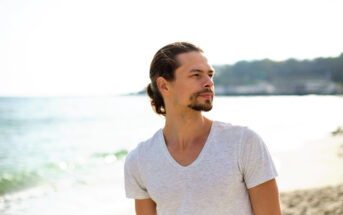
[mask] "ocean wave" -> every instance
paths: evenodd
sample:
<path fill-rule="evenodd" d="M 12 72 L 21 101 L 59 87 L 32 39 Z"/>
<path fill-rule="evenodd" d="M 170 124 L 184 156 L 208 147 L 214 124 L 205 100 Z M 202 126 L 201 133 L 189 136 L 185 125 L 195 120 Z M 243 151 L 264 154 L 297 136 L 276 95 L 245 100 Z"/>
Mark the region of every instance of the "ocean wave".
<path fill-rule="evenodd" d="M 4 195 L 4 194 L 17 191 L 22 189 L 26 187 L 38 185 L 41 180 L 41 177 L 39 173 L 40 172 L 32 171 L 24 171 L 24 172 L 4 173 L 0 177 L 0 195 Z"/>
<path fill-rule="evenodd" d="M 0 172 L 0 196 L 11 193 L 17 192 L 26 189 L 47 184 L 53 186 L 63 179 L 68 178 L 77 181 L 83 181 L 78 179 L 81 177 L 88 174 L 92 169 L 96 169 L 100 166 L 102 166 L 121 160 L 127 155 L 128 151 L 124 149 L 114 152 L 99 152 L 91 154 L 89 157 L 83 158 L 79 157 L 71 160 L 52 162 L 44 164 L 37 168 L 30 170 L 23 170 Z"/>
<path fill-rule="evenodd" d="M 118 151 L 117 152 L 109 153 L 106 152 L 102 153 L 95 153 L 91 156 L 93 157 L 100 158 L 112 157 L 113 156 L 117 159 L 121 159 L 127 155 L 128 154 L 128 150 L 124 149 Z"/>

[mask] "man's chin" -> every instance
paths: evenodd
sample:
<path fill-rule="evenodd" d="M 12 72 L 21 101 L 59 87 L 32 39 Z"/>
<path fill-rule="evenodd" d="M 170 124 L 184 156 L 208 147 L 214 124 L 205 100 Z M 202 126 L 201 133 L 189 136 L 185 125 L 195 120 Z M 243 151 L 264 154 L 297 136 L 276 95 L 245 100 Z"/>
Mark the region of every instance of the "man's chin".
<path fill-rule="evenodd" d="M 212 110 L 212 106 L 206 109 L 204 109 L 201 111 L 208 112 Z"/>
<path fill-rule="evenodd" d="M 207 112 L 211 110 L 213 106 L 212 103 L 210 104 L 199 104 L 189 105 L 187 106 L 193 110 L 198 111 L 203 111 Z"/>

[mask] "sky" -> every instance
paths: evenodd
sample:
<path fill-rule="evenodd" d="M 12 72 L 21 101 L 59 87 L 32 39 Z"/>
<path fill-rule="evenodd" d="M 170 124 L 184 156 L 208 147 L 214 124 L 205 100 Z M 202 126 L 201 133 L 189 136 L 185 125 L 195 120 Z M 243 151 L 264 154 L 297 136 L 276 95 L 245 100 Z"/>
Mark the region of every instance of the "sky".
<path fill-rule="evenodd" d="M 343 30 L 342 26 L 343 16 L 343 1 L 323 0 L 285 0 L 249 0 L 230 1 L 177 0 L 172 1 L 156 0 L 128 0 L 124 1 L 110 0 L 0 0 L 0 96 L 80 96 L 115 95 L 142 90 L 149 82 L 149 65 L 157 50 L 169 43 L 177 41 L 189 41 L 201 47 L 212 65 L 221 64 L 232 64 L 241 60 L 257 60 L 267 58 L 278 61 L 294 58 L 301 60 L 319 57 L 334 57 L 343 53 Z"/>

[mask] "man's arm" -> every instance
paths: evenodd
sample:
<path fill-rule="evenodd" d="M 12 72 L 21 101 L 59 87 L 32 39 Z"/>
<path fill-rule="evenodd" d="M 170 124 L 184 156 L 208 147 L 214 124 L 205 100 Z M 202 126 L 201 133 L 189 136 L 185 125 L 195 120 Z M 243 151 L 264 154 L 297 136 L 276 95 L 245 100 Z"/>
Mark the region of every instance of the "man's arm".
<path fill-rule="evenodd" d="M 249 189 L 248 190 L 253 210 L 255 215 L 282 215 L 279 200 L 279 194 L 277 184 L 275 179 L 273 179 L 268 181 L 257 186 L 253 187 Z"/>
<path fill-rule="evenodd" d="M 135 199 L 135 205 L 136 215 L 157 215 L 156 207 L 156 203 L 150 198 L 146 199 Z"/>

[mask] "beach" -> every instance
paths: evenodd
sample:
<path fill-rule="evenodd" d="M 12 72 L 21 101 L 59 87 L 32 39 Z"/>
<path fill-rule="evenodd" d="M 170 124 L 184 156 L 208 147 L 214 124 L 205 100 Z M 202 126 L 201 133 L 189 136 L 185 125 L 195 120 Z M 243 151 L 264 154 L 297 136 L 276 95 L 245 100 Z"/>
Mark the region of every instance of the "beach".
<path fill-rule="evenodd" d="M 277 179 L 279 183 L 280 198 L 280 202 L 283 215 L 343 215 L 343 134 L 334 136 L 329 135 L 320 139 L 315 140 L 311 143 L 311 147 L 304 149 L 276 155 L 276 159 L 281 162 L 280 175 Z"/>
<path fill-rule="evenodd" d="M 343 184 L 334 186 L 327 186 L 320 188 L 307 189 L 303 190 L 299 190 L 288 192 L 284 192 L 280 193 L 280 197 L 282 213 L 284 215 L 343 215 Z"/>
<path fill-rule="evenodd" d="M 159 128 L 163 126 L 164 120 L 156 116 L 151 110 L 145 97 L 124 97 L 84 98 L 22 98 L 0 99 L 0 106 L 7 114 L 0 118 L 4 123 L 0 123 L 2 134 L 0 138 L 0 214 L 4 215 L 69 214 L 134 215 L 134 200 L 125 198 L 124 183 L 124 159 L 123 152 L 132 150 L 139 142 L 148 138 Z M 248 125 L 264 139 L 272 156 L 279 174 L 276 178 L 280 193 L 280 198 L 283 214 L 339 214 L 342 191 L 340 186 L 343 182 L 343 135 L 330 135 L 343 122 L 339 117 L 343 108 L 342 97 L 326 96 L 296 96 L 246 97 L 218 97 L 213 110 L 207 113 L 207 118 L 239 125 Z"/>

